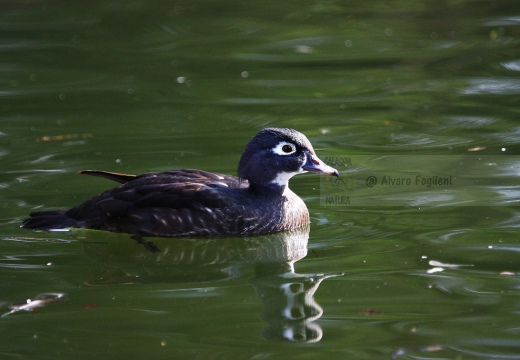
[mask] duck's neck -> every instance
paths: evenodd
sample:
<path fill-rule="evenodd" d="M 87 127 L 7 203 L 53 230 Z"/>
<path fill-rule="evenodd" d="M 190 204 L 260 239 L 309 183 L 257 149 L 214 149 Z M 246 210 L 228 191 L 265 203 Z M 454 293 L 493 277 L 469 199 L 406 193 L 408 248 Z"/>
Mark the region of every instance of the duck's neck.
<path fill-rule="evenodd" d="M 283 196 L 286 191 L 289 190 L 288 186 L 281 186 L 277 184 L 273 183 L 266 184 L 250 183 L 249 190 L 253 193 L 265 197 L 278 197 Z"/>
<path fill-rule="evenodd" d="M 272 183 L 260 185 L 253 183 L 249 185 L 249 190 L 259 206 L 266 210 L 265 213 L 259 213 L 266 217 L 264 220 L 270 223 L 269 231 L 284 231 L 309 225 L 309 214 L 306 206 L 302 199 L 300 198 L 286 186 L 279 186 Z"/>

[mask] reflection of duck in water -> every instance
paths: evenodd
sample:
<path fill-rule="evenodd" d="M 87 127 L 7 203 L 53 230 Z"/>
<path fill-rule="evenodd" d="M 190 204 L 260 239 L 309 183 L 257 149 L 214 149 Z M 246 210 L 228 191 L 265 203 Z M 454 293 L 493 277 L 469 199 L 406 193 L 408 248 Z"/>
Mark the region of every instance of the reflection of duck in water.
<path fill-rule="evenodd" d="M 301 133 L 290 129 L 268 128 L 258 133 L 247 145 L 239 162 L 238 177 L 196 170 L 176 170 L 160 173 L 146 173 L 138 176 L 98 171 L 85 171 L 81 173 L 105 177 L 123 184 L 104 192 L 69 210 L 34 212 L 24 222 L 23 227 L 44 230 L 68 228 L 89 228 L 134 234 L 140 236 L 221 235 L 257 235 L 289 230 L 304 226 L 309 224 L 309 215 L 305 202 L 289 189 L 288 182 L 292 176 L 309 171 L 339 176 L 338 172 L 318 159 L 309 140 Z"/>
<path fill-rule="evenodd" d="M 82 231 L 84 251 L 88 256 L 105 265 L 106 271 L 100 280 L 91 280 L 91 284 L 101 284 L 155 282 L 159 280 L 174 283 L 183 283 L 195 281 L 209 281 L 228 280 L 241 277 L 242 269 L 251 266 L 265 274 L 294 272 L 293 263 L 306 256 L 309 233 L 309 226 L 294 230 L 262 236 L 226 238 L 222 237 L 196 238 L 183 237 L 178 239 L 160 238 L 150 239 L 160 251 L 151 253 L 145 246 L 129 246 L 129 238 L 117 234 Z"/>
<path fill-rule="evenodd" d="M 323 335 L 321 327 L 315 322 L 323 315 L 323 310 L 314 298 L 314 294 L 323 280 L 331 277 L 340 276 L 341 274 L 326 275 L 322 274 L 298 274 L 292 272 L 288 273 L 256 278 L 251 281 L 264 306 L 261 318 L 270 325 L 263 333 L 266 338 L 273 340 L 299 342 L 319 342 Z"/>
<path fill-rule="evenodd" d="M 328 278 L 343 275 L 341 274 L 295 274 L 293 265 L 294 261 L 291 266 L 283 267 L 256 265 L 256 277 L 250 281 L 255 288 L 257 294 L 264 305 L 261 318 L 270 325 L 263 333 L 267 339 L 279 341 L 304 342 L 316 342 L 321 340 L 322 334 L 322 328 L 315 322 L 323 315 L 323 308 L 315 301 L 314 295 L 322 281 Z"/>
<path fill-rule="evenodd" d="M 174 240 L 161 238 L 153 239 L 160 251 L 153 253 L 140 246 L 128 246 L 128 239 L 112 234 L 86 232 L 86 238 L 83 243 L 87 254 L 107 267 L 101 281 L 91 281 L 87 284 L 94 285 L 111 283 L 150 282 L 186 283 L 219 281 L 240 278 L 244 269 L 253 266 L 256 276 L 250 281 L 263 305 L 261 319 L 270 324 L 264 334 L 267 339 L 305 342 L 320 341 L 322 330 L 315 321 L 322 316 L 323 310 L 314 300 L 314 294 L 323 280 L 334 275 L 312 274 L 295 274 L 294 263 L 307 255 L 307 246 L 309 234 L 309 226 L 296 230 L 268 235 L 244 238 L 209 238 L 205 239 L 181 238 Z M 101 235 L 109 236 L 104 239 Z"/>

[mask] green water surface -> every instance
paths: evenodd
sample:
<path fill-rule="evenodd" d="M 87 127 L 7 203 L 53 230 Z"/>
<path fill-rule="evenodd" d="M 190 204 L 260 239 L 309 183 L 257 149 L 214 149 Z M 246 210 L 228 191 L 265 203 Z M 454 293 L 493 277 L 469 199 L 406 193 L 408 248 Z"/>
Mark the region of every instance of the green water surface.
<path fill-rule="evenodd" d="M 420 1 L 71 1 L 0 1 L 0 316 L 0 359 L 520 359 L 520 281 L 519 206 L 520 196 L 520 3 L 514 0 Z M 341 172 L 341 182 L 330 183 L 311 173 L 293 178 L 290 187 L 306 201 L 311 214 L 311 231 L 245 238 L 151 239 L 161 251 L 154 253 L 126 235 L 82 230 L 49 233 L 20 229 L 21 220 L 34 210 L 71 207 L 113 185 L 107 180 L 78 175 L 78 170 L 93 169 L 131 173 L 191 168 L 234 174 L 246 141 L 265 126 L 292 127 L 308 135 L 319 156 Z M 388 178 L 451 177 L 450 183 L 427 187 L 390 183 Z M 42 307 L 16 311 L 30 299 L 42 302 Z M 366 182 L 370 175 L 378 179 L 375 187 Z"/>

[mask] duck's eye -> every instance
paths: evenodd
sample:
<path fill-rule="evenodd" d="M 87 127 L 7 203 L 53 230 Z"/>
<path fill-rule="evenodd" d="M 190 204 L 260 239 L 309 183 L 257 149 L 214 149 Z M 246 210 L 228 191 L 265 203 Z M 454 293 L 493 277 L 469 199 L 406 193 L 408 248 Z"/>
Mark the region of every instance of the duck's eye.
<path fill-rule="evenodd" d="M 296 147 L 294 144 L 287 142 L 281 142 L 275 146 L 272 150 L 275 154 L 282 155 L 288 155 L 292 154 L 296 152 Z"/>
<path fill-rule="evenodd" d="M 293 152 L 294 152 L 294 150 L 293 146 L 292 146 L 288 144 L 282 146 L 282 151 L 285 153 L 289 154 Z"/>

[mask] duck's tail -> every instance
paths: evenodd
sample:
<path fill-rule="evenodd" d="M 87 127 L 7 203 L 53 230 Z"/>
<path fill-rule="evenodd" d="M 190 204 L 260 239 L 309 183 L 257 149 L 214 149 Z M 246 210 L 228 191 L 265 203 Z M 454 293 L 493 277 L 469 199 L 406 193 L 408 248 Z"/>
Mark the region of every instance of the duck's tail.
<path fill-rule="evenodd" d="M 49 210 L 47 211 L 42 211 L 30 213 L 30 217 L 24 220 L 22 226 L 24 228 L 34 229 L 41 230 L 52 230 L 69 228 L 74 227 L 80 227 L 76 219 L 72 218 L 66 214 L 66 210 Z"/>

